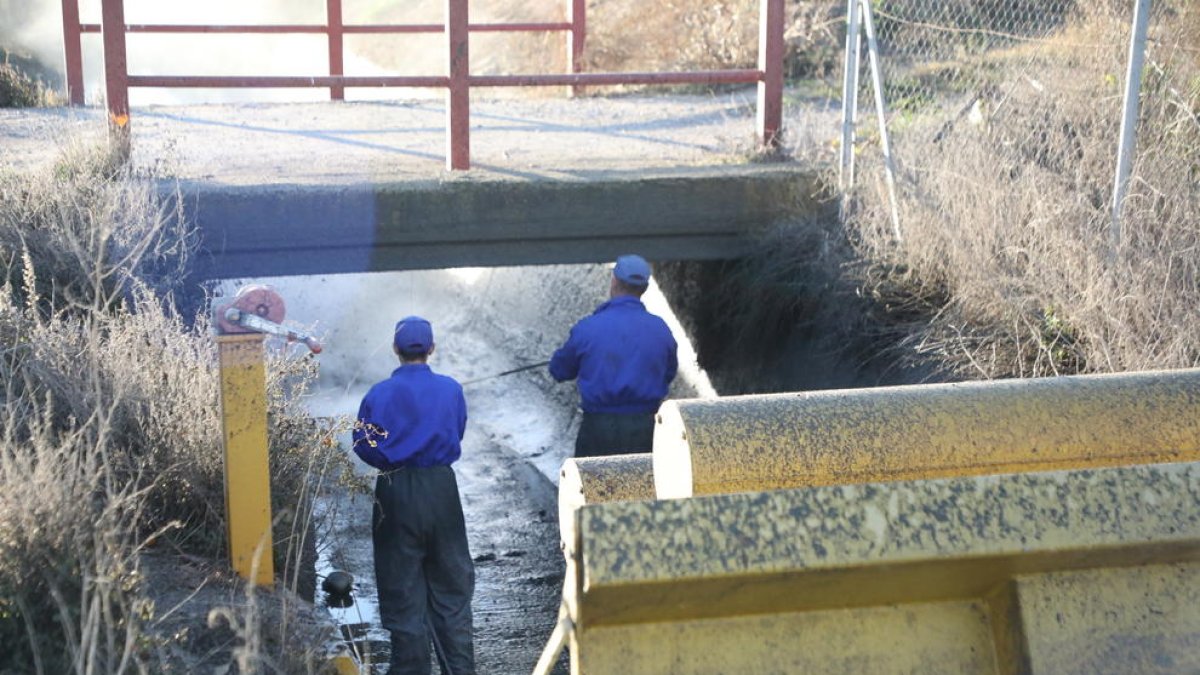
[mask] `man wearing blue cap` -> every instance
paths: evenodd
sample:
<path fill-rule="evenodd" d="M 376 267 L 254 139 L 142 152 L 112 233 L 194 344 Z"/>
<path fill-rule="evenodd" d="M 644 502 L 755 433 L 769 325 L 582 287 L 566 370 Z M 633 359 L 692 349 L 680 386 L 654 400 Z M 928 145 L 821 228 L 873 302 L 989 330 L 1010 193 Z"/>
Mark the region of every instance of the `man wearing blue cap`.
<path fill-rule="evenodd" d="M 654 416 L 677 372 L 677 344 L 665 322 L 647 311 L 640 298 L 649 286 L 651 271 L 649 263 L 638 255 L 625 255 L 617 259 L 610 282 L 610 299 L 572 327 L 567 342 L 555 352 L 549 364 L 550 374 L 559 382 L 577 378 L 583 416 L 575 447 L 575 457 L 651 452 L 653 442 Z"/>
<path fill-rule="evenodd" d="M 426 362 L 434 350 L 432 327 L 424 318 L 409 315 L 395 325 L 393 347 L 402 364 L 387 379 L 372 386 L 362 401 L 353 435 L 353 449 L 362 460 L 380 471 L 376 481 L 372 534 L 382 626 L 391 633 L 391 675 L 431 673 L 430 639 L 444 675 L 475 675 L 471 605 L 475 574 L 466 536 L 464 519 L 455 475 L 450 465 L 460 457 L 467 416 L 462 386 L 454 379 L 433 372 Z"/>

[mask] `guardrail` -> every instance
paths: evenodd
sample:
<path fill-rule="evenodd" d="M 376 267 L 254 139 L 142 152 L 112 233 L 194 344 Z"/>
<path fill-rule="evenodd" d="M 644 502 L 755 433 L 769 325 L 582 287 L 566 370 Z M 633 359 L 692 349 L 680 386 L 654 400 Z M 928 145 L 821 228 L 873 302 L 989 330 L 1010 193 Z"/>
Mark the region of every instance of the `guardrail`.
<path fill-rule="evenodd" d="M 101 24 L 81 24 L 78 0 L 62 0 L 68 99 L 73 106 L 84 104 L 81 36 L 85 33 L 101 33 L 103 41 L 106 98 L 111 129 L 128 142 L 130 117 L 129 94 L 130 87 L 201 88 L 328 88 L 332 100 L 343 100 L 347 87 L 398 87 L 445 88 L 447 92 L 447 168 L 454 171 L 470 169 L 469 94 L 471 87 L 571 86 L 576 93 L 583 86 L 634 84 L 719 84 L 758 83 L 756 129 L 760 143 L 771 148 L 778 144 L 782 127 L 784 0 L 761 0 L 758 68 L 678 72 L 583 73 L 581 69 L 586 33 L 585 0 L 567 0 L 567 22 L 470 24 L 468 0 L 447 0 L 444 24 L 344 24 L 341 0 L 326 0 L 326 22 L 322 24 L 260 25 L 170 25 L 125 23 L 124 0 L 101 0 Z M 125 36 L 130 33 L 217 34 L 327 34 L 329 73 L 310 76 L 238 76 L 138 75 L 129 73 Z M 405 34 L 410 33 L 445 33 L 447 37 L 447 76 L 347 76 L 344 72 L 344 36 L 350 34 Z M 469 64 L 469 32 L 529 32 L 566 31 L 567 74 L 471 76 Z"/>
<path fill-rule="evenodd" d="M 566 460 L 559 481 L 560 527 L 566 561 L 560 621 L 540 663 L 553 664 L 564 642 L 570 645 L 572 674 L 669 673 L 696 675 L 735 672 L 942 672 L 1017 675 L 1112 672 L 1193 672 L 1200 668 L 1200 531 L 1200 369 L 1181 370 L 668 401 L 658 413 L 652 454 Z"/>

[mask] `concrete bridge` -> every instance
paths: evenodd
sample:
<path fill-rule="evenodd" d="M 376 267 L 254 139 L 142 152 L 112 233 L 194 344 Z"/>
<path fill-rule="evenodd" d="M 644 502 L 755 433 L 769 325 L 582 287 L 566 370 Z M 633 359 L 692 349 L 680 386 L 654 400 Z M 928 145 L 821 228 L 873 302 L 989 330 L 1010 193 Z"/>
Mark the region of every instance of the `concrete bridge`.
<path fill-rule="evenodd" d="M 225 104 L 138 108 L 131 124 L 133 164 L 179 178 L 163 188 L 182 197 L 185 216 L 198 226 L 202 242 L 195 272 L 203 279 L 454 267 L 599 262 L 632 250 L 657 260 L 702 260 L 738 257 L 755 231 L 786 219 L 832 217 L 819 199 L 821 166 L 791 161 L 753 163 L 754 120 L 749 91 L 725 96 L 661 96 L 642 98 L 485 101 L 473 105 L 473 169 L 465 175 L 442 170 L 445 106 L 435 101 L 373 103 Z M 102 136 L 106 123 L 99 109 L 0 112 L 0 160 L 17 167 L 54 158 L 35 130 Z M 813 135 L 789 135 L 786 150 L 809 157 L 817 136 L 834 135 L 836 112 L 810 103 L 785 109 L 785 124 Z"/>
<path fill-rule="evenodd" d="M 576 181 L 470 181 L 335 185 L 186 185 L 184 195 L 186 217 L 197 225 L 203 241 L 196 271 L 204 278 L 362 272 L 453 267 L 602 262 L 632 250 L 657 260 L 703 260 L 736 257 L 744 250 L 754 232 L 782 220 L 821 213 L 816 174 L 790 165 L 765 165 L 691 170 L 633 176 L 611 175 Z"/>

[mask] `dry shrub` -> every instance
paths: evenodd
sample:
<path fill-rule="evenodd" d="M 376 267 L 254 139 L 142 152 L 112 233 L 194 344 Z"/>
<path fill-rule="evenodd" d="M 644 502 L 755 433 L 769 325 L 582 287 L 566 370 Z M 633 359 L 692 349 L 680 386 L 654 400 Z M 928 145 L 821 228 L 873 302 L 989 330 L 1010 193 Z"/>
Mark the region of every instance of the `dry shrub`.
<path fill-rule="evenodd" d="M 18 108 L 45 105 L 49 102 L 45 89 L 23 73 L 7 63 L 0 63 L 0 108 Z"/>
<path fill-rule="evenodd" d="M 698 69 L 732 67 L 752 67 L 757 58 L 758 4 L 757 0 L 729 0 L 674 2 L 654 5 L 626 0 L 598 0 L 588 5 L 587 69 L 601 71 Z"/>
<path fill-rule="evenodd" d="M 211 557 L 224 554 L 224 497 L 215 348 L 203 316 L 188 325 L 165 298 L 185 265 L 190 235 L 149 178 L 136 176 L 114 162 L 108 150 L 74 149 L 53 169 L 41 175 L 0 175 L 0 354 L 0 532 L 0 652 L 0 672 L 122 672 L 169 666 L 153 661 L 155 636 L 141 621 L 169 608 L 153 606 L 154 590 L 138 584 L 140 547 L 149 542 Z M 270 457 L 275 514 L 276 564 L 290 588 L 313 585 L 311 511 L 315 492 L 346 462 L 331 440 L 336 430 L 320 428 L 304 410 L 298 398 L 316 376 L 312 360 L 284 353 L 269 358 Z M 216 655 L 228 659 L 234 646 L 285 673 L 310 660 L 312 644 L 297 643 L 281 612 L 253 611 L 239 622 L 240 629 L 260 631 L 251 646 L 234 641 Z"/>
<path fill-rule="evenodd" d="M 48 106 L 61 104 L 61 100 L 52 88 L 42 79 L 46 74 L 47 69 L 35 59 L 31 57 L 13 53 L 0 44 L 0 108 L 18 108 Z"/>
<path fill-rule="evenodd" d="M 683 0 L 659 4 L 640 3 L 629 0 L 597 0 L 588 3 L 588 32 L 585 56 L 586 71 L 638 71 L 653 70 L 676 71 L 711 69 L 752 68 L 757 66 L 760 11 L 760 0 Z M 840 68 L 843 47 L 846 3 L 842 0 L 788 0 L 785 4 L 785 72 L 792 78 L 827 78 Z"/>
<path fill-rule="evenodd" d="M 1110 205 L 1120 118 L 1121 90 L 1128 48 L 1128 8 L 1115 11 L 1102 3 L 1082 11 L 1050 41 L 991 57 L 995 79 L 966 101 L 973 113 L 953 118 L 921 113 L 898 119 L 895 154 L 899 159 L 903 241 L 894 241 L 878 164 L 864 168 L 853 221 L 870 266 L 864 278 L 878 301 L 896 309 L 918 355 L 940 361 L 959 376 L 996 377 L 1188 367 L 1200 364 L 1200 275 L 1200 160 L 1200 74 L 1195 47 L 1200 11 L 1186 3 L 1161 6 L 1155 20 L 1145 73 L 1134 172 L 1122 218 L 1123 236 L 1116 250 L 1110 244 Z"/>
<path fill-rule="evenodd" d="M 678 0 L 668 3 L 650 4 L 626 0 L 589 0 L 586 10 L 587 33 L 582 67 L 585 72 L 676 71 L 756 67 L 758 52 L 759 0 Z M 845 0 L 789 0 L 786 4 L 786 71 L 793 77 L 826 77 L 840 65 Z M 558 74 L 567 68 L 565 31 L 551 32 L 474 32 L 471 37 L 471 69 L 473 74 Z M 415 75 L 440 74 L 445 68 L 442 38 L 430 35 L 355 35 L 347 43 L 353 52 L 388 70 Z M 568 3 L 561 0 L 483 0 L 471 3 L 471 23 L 565 22 Z M 415 0 L 405 3 L 366 1 L 362 7 L 347 7 L 347 20 L 368 23 L 436 23 L 442 20 L 443 7 L 434 0 Z M 561 94 L 561 87 L 510 89 L 516 95 Z M 591 93 L 643 87 L 589 87 Z M 499 87 L 488 92 L 494 96 L 506 91 Z"/>
<path fill-rule="evenodd" d="M 139 593 L 136 526 L 142 501 L 135 482 L 115 482 L 105 466 L 115 448 L 106 411 L 98 411 L 66 433 L 55 432 L 53 423 L 23 402 L 10 401 L 0 409 L 0 627 L 0 671 L 48 673 L 144 671 L 147 665 L 141 650 L 142 625 L 150 606 Z"/>

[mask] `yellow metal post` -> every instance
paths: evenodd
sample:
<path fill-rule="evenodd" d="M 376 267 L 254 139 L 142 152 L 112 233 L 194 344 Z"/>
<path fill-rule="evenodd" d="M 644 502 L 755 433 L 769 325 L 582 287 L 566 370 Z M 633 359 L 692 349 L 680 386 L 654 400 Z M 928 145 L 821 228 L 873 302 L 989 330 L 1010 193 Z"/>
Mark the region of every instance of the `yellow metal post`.
<path fill-rule="evenodd" d="M 221 404 L 224 450 L 227 533 L 232 567 L 241 577 L 258 585 L 271 586 L 274 578 L 272 552 L 270 491 L 269 481 L 265 374 L 263 333 L 217 335 L 221 383 Z"/>
<path fill-rule="evenodd" d="M 345 653 L 334 655 L 330 660 L 330 664 L 333 670 L 336 675 L 360 675 L 363 671 L 361 667 L 353 656 Z"/>

